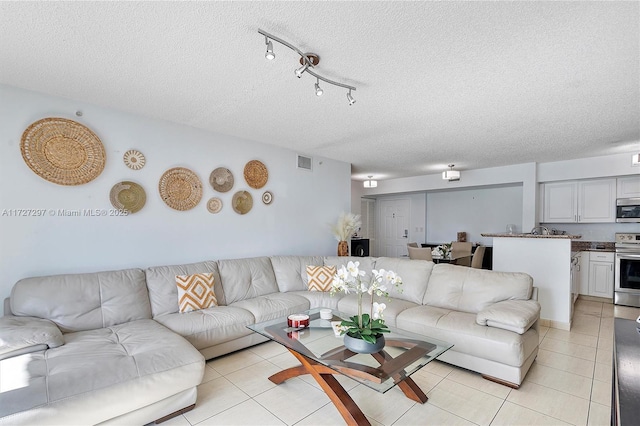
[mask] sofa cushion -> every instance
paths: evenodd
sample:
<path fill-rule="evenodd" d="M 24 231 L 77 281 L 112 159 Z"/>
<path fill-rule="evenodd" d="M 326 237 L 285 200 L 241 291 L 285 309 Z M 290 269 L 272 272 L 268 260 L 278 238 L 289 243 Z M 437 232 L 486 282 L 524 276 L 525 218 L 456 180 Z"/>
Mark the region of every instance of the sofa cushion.
<path fill-rule="evenodd" d="M 327 292 L 331 291 L 333 279 L 336 273 L 336 266 L 316 266 L 308 265 L 306 269 L 308 281 L 308 287 L 309 291 Z"/>
<path fill-rule="evenodd" d="M 210 261 L 179 265 L 151 267 L 145 270 L 146 279 L 153 317 L 179 312 L 178 297 L 178 293 L 176 285 L 176 276 L 181 275 L 187 275 L 199 273 L 213 273 L 214 285 L 214 293 L 217 299 L 218 305 L 225 305 L 225 298 L 216 262 Z"/>
<path fill-rule="evenodd" d="M 475 314 L 456 311 L 429 306 L 420 306 L 405 310 L 397 316 L 397 327 L 407 331 L 446 342 L 454 345 L 451 350 L 519 368 L 538 346 L 539 338 L 537 330 L 531 328 L 522 335 L 502 329 L 477 325 Z"/>
<path fill-rule="evenodd" d="M 1 361 L 3 374 L 0 378 L 0 417 L 14 415 L 16 424 L 24 422 L 23 416 L 32 418 L 30 424 L 96 424 L 146 406 L 185 390 L 195 387 L 201 382 L 204 372 L 204 359 L 198 351 L 181 337 L 152 320 L 140 320 L 100 329 L 65 334 L 65 344 L 42 352 L 23 355 Z M 7 423 L 12 424 L 10 417 L 5 419 Z"/>
<path fill-rule="evenodd" d="M 501 328 L 522 334 L 532 326 L 534 322 L 539 319 L 541 307 L 537 301 L 531 300 L 506 300 L 489 306 L 478 313 L 475 321 L 480 325 L 485 325 L 493 327 Z"/>
<path fill-rule="evenodd" d="M 30 317 L 24 317 L 6 316 L 0 318 L 0 360 L 24 353 L 48 348 L 53 348 L 64 344 L 64 340 L 62 334 L 56 325 L 52 322 L 48 320 Z"/>
<path fill-rule="evenodd" d="M 308 281 L 306 271 L 306 265 L 323 265 L 323 257 L 317 256 L 274 256 L 270 258 L 272 266 L 280 292 L 299 291 L 308 290 Z"/>
<path fill-rule="evenodd" d="M 163 315 L 153 318 L 159 323 L 182 336 L 198 350 L 221 344 L 243 337 L 252 333 L 246 326 L 255 323 L 254 316 L 247 310 L 235 307 L 225 306 L 218 306 L 210 308 L 184 313 L 176 313 Z"/>
<path fill-rule="evenodd" d="M 180 275 L 176 276 L 176 280 L 178 295 L 179 312 L 182 313 L 209 308 L 213 306 L 217 306 L 217 300 L 213 290 L 214 282 L 213 273 L 200 273 L 189 275 Z"/>
<path fill-rule="evenodd" d="M 303 297 L 309 301 L 309 309 L 320 308 L 329 308 L 333 309 L 338 310 L 338 304 L 339 300 L 345 296 L 344 293 L 337 293 L 333 295 L 328 292 L 306 291 L 298 291 L 290 293 Z"/>
<path fill-rule="evenodd" d="M 376 259 L 375 267 L 376 271 L 382 269 L 395 272 L 402 279 L 403 283 L 398 290 L 393 286 L 387 289 L 391 297 L 412 302 L 418 304 L 422 304 L 425 292 L 434 266 L 434 262 L 423 260 L 412 260 L 397 258 L 391 258 L 385 257 Z"/>
<path fill-rule="evenodd" d="M 447 264 L 434 265 L 424 297 L 423 304 L 448 309 L 472 313 L 477 313 L 491 304 L 505 300 L 528 300 L 531 296 L 533 281 L 530 275 L 524 273 L 491 271 Z"/>
<path fill-rule="evenodd" d="M 70 274 L 20 279 L 14 286 L 11 295 L 11 310 L 15 316 L 29 316 L 52 320 L 63 333 L 69 332 L 96 329 L 152 317 L 144 272 L 140 269 L 123 270 L 81 274 Z"/>
<path fill-rule="evenodd" d="M 250 299 L 260 296 L 278 292 L 279 291 L 272 266 L 271 261 L 268 257 L 225 260 L 221 260 L 217 261 L 218 268 L 226 301 L 228 305 L 241 300 Z"/>
<path fill-rule="evenodd" d="M 287 316 L 294 313 L 299 313 L 309 309 L 309 301 L 305 298 L 291 292 L 285 293 L 278 292 L 249 299 L 241 300 L 232 304 L 231 306 L 244 309 L 250 312 L 254 317 L 256 323 Z"/>

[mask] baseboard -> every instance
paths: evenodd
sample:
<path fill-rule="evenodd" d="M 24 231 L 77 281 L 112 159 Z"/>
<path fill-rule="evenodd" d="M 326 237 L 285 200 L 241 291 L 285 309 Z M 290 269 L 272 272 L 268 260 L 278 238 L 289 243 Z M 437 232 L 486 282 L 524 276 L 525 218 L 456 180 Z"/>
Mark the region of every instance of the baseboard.
<path fill-rule="evenodd" d="M 579 295 L 577 299 L 581 300 L 604 303 L 613 304 L 613 298 L 605 298 L 593 296 L 583 295 Z"/>
<path fill-rule="evenodd" d="M 547 327 L 552 328 L 568 331 L 570 331 L 571 325 L 571 323 L 566 323 L 552 320 L 544 319 L 540 319 L 539 325 Z"/>

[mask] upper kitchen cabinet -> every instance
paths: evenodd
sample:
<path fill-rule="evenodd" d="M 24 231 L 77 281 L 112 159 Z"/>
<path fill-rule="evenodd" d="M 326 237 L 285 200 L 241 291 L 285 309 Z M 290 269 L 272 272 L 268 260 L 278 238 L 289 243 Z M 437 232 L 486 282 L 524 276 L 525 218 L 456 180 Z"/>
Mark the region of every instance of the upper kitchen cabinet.
<path fill-rule="evenodd" d="M 572 181 L 542 184 L 544 188 L 543 209 L 543 222 L 550 223 L 577 223 L 615 222 L 616 179 L 600 179 L 596 180 Z"/>
<path fill-rule="evenodd" d="M 618 178 L 617 181 L 617 198 L 636 198 L 640 197 L 640 176 L 630 176 L 632 177 Z"/>

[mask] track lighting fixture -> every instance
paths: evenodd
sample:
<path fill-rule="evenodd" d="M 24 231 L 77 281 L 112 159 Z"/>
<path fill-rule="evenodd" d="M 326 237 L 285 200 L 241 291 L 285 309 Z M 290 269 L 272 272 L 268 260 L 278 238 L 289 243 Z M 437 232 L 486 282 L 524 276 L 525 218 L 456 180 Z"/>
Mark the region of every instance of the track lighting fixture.
<path fill-rule="evenodd" d="M 273 51 L 273 45 L 271 41 L 266 37 L 265 36 L 265 41 L 267 48 L 265 55 L 265 58 L 269 60 L 273 60 L 275 57 L 275 55 Z"/>
<path fill-rule="evenodd" d="M 308 69 L 308 63 L 305 63 L 303 66 L 298 69 L 295 70 L 295 75 L 299 78 L 301 78 L 303 73 Z"/>
<path fill-rule="evenodd" d="M 265 37 L 265 42 L 267 49 L 265 56 L 266 59 L 271 60 L 275 58 L 272 41 L 275 41 L 285 46 L 299 54 L 302 67 L 295 70 L 296 77 L 301 78 L 305 72 L 316 78 L 315 89 L 316 96 L 322 96 L 323 90 L 319 85 L 319 81 L 321 80 L 326 83 L 343 88 L 348 89 L 347 98 L 349 105 L 353 105 L 356 101 L 351 94 L 351 90 L 356 91 L 355 87 L 328 79 L 318 74 L 314 71 L 314 67 L 319 64 L 319 56 L 312 53 L 304 53 L 299 49 L 291 44 L 260 29 L 257 31 Z"/>
<path fill-rule="evenodd" d="M 454 164 L 450 164 L 447 166 L 451 169 L 450 170 L 443 172 L 442 177 L 444 180 L 453 181 L 459 181 L 460 179 L 460 172 L 458 171 L 453 170 Z"/>
<path fill-rule="evenodd" d="M 354 98 L 352 97 L 351 92 L 351 88 L 347 94 L 347 99 L 350 106 L 354 104 L 356 102 Z"/>

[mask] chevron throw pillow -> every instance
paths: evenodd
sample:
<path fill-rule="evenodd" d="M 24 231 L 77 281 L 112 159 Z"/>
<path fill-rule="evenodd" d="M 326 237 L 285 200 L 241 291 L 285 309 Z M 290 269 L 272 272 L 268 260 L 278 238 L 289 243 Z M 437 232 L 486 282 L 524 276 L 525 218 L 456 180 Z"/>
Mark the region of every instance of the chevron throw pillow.
<path fill-rule="evenodd" d="M 306 269 L 308 281 L 308 287 L 309 291 L 317 291 L 326 292 L 330 291 L 334 275 L 336 274 L 336 266 L 307 266 Z"/>
<path fill-rule="evenodd" d="M 214 280 L 213 273 L 201 273 L 197 274 L 176 276 L 176 281 L 178 292 L 179 313 L 183 313 L 207 308 L 218 305 L 216 297 L 213 288 Z"/>

